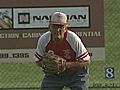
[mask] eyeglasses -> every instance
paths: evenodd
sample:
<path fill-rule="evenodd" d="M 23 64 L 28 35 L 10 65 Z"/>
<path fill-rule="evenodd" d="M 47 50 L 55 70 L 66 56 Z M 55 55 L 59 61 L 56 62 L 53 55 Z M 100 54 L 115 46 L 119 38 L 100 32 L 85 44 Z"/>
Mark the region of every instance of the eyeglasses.
<path fill-rule="evenodd" d="M 50 28 L 55 29 L 64 29 L 66 27 L 63 25 L 54 25 L 52 24 L 51 23 Z"/>

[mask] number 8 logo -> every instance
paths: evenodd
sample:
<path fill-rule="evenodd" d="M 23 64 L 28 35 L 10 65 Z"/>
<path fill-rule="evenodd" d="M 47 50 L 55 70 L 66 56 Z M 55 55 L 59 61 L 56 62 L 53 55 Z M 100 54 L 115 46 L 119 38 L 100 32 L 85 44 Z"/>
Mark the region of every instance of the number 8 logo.
<path fill-rule="evenodd" d="M 105 68 L 105 77 L 110 79 L 113 78 L 114 78 L 114 68 Z"/>

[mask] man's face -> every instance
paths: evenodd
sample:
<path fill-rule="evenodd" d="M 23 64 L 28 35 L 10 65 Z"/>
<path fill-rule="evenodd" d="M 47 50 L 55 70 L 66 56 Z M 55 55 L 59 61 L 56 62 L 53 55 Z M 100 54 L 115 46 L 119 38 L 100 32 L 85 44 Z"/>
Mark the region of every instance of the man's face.
<path fill-rule="evenodd" d="M 52 39 L 55 41 L 59 41 L 63 40 L 64 36 L 64 34 L 66 31 L 66 25 L 55 25 L 51 24 L 50 26 L 50 30 L 52 35 Z"/>

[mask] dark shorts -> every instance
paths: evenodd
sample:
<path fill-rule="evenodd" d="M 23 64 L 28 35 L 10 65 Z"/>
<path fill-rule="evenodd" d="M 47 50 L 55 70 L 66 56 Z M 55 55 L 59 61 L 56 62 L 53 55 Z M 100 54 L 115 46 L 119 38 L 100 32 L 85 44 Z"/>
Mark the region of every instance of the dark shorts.
<path fill-rule="evenodd" d="M 81 71 L 79 70 L 72 72 L 66 72 L 62 74 L 58 75 L 45 75 L 45 76 L 42 82 L 41 86 L 41 90 L 63 90 L 64 86 L 68 87 L 72 90 L 88 90 L 88 73 L 81 73 Z"/>

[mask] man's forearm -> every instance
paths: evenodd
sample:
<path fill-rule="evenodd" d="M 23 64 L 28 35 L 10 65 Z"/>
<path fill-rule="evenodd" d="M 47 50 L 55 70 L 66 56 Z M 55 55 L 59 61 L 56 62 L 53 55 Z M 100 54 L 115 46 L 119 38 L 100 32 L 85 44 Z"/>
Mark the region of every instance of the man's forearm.
<path fill-rule="evenodd" d="M 88 61 L 81 61 L 69 62 L 66 63 L 66 68 L 69 69 L 81 68 L 89 65 L 90 64 L 90 60 L 86 60 Z"/>
<path fill-rule="evenodd" d="M 43 64 L 42 61 L 36 61 L 37 66 L 42 67 Z"/>

